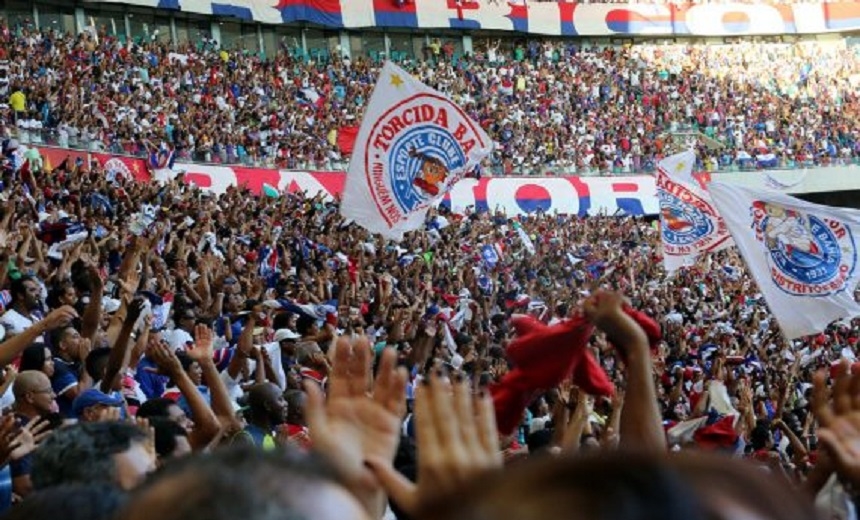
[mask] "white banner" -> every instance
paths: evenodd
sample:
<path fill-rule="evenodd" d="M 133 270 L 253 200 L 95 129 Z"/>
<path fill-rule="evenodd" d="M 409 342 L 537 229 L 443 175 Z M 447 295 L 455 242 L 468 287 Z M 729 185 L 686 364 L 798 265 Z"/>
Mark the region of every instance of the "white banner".
<path fill-rule="evenodd" d="M 708 186 L 715 206 L 723 217 L 748 267 L 787 338 L 792 339 L 820 332 L 831 322 L 844 318 L 860 315 L 860 308 L 853 296 L 860 274 L 857 268 L 857 245 L 860 232 L 860 211 L 817 205 L 784 194 L 721 183 L 713 183 Z"/>
<path fill-rule="evenodd" d="M 429 208 L 442 199 L 456 182 L 476 167 L 492 150 L 492 141 L 476 122 L 444 95 L 426 86 L 392 63 L 388 61 L 383 67 L 360 128 L 348 170 L 341 209 L 342 214 L 370 231 L 398 241 L 405 232 L 420 229 Z"/>
<path fill-rule="evenodd" d="M 695 163 L 695 155 L 693 151 L 686 151 L 666 158 L 659 163 L 656 179 L 657 191 L 660 207 L 660 227 L 665 271 L 672 273 L 681 267 L 693 264 L 697 256 L 706 252 L 717 251 L 732 244 L 731 238 L 724 222 L 710 202 L 710 198 L 704 190 L 697 186 L 698 182 L 692 175 L 692 170 Z"/>

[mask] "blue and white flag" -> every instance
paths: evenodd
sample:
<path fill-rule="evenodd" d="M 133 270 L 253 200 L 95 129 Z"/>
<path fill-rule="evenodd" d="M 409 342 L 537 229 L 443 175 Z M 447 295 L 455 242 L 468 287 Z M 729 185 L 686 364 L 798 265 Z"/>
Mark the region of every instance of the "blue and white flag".
<path fill-rule="evenodd" d="M 698 186 L 698 181 L 692 176 L 692 169 L 695 163 L 695 153 L 690 150 L 666 158 L 659 163 L 656 179 L 657 191 L 660 207 L 660 229 L 663 252 L 664 267 L 670 274 L 685 265 L 691 265 L 700 254 L 719 250 L 731 245 L 731 237 L 725 224 L 711 204 L 709 194 Z"/>
<path fill-rule="evenodd" d="M 756 160 L 759 167 L 766 168 L 773 168 L 778 166 L 779 162 L 778 157 L 774 154 L 770 152 L 759 154 L 756 156 Z"/>
<path fill-rule="evenodd" d="M 514 225 L 523 246 L 530 255 L 534 255 L 536 251 L 534 244 L 528 234 L 521 225 L 517 222 L 515 222 Z"/>
<path fill-rule="evenodd" d="M 389 239 L 400 240 L 404 233 L 419 229 L 423 226 L 429 208 L 442 200 L 454 184 L 492 152 L 493 142 L 480 126 L 446 96 L 428 87 L 394 64 L 387 62 L 382 69 L 357 136 L 348 171 L 341 207 L 342 215 L 370 231 Z"/>
<path fill-rule="evenodd" d="M 715 205 L 723 217 L 741 254 L 787 339 L 792 339 L 820 332 L 836 320 L 860 315 L 860 307 L 853 296 L 860 277 L 858 266 L 858 242 L 860 235 L 860 211 L 814 204 L 780 193 L 714 182 L 709 188 Z"/>
<path fill-rule="evenodd" d="M 261 277 L 269 279 L 278 274 L 279 254 L 277 247 L 265 245 L 261 248 L 258 255 L 259 263 L 259 273 Z"/>
<path fill-rule="evenodd" d="M 493 270 L 500 260 L 499 254 L 494 246 L 490 245 L 484 245 L 481 249 L 481 256 L 483 261 L 489 270 Z"/>

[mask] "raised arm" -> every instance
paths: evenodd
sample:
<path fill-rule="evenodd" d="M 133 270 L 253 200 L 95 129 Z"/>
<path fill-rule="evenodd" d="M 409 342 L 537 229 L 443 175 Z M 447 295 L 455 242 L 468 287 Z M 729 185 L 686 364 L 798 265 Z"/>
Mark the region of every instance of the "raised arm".
<path fill-rule="evenodd" d="M 128 311 L 116 342 L 112 347 L 111 352 L 108 358 L 106 369 L 101 381 L 99 389 L 103 392 L 107 393 L 118 387 L 120 378 L 122 374 L 128 366 L 131 353 L 131 334 L 136 323 L 142 312 L 144 305 L 143 301 L 138 299 L 132 302 L 128 307 Z"/>
<path fill-rule="evenodd" d="M 625 399 L 620 421 L 620 447 L 651 451 L 666 451 L 666 442 L 661 420 L 657 397 L 652 376 L 652 364 L 648 340 L 644 331 L 623 309 L 624 300 L 620 294 L 608 292 L 599 292 L 585 302 L 584 309 L 587 317 L 598 327 L 605 332 L 615 347 L 623 353 L 625 361 L 627 385 Z"/>
<path fill-rule="evenodd" d="M 68 324 L 74 319 L 78 317 L 77 313 L 72 306 L 64 306 L 49 313 L 48 316 L 33 325 L 21 333 L 16 335 L 0 344 L 0 365 L 6 365 L 10 363 L 15 359 L 28 347 L 41 336 L 45 333 Z"/>
<path fill-rule="evenodd" d="M 189 357 L 197 361 L 201 367 L 204 380 L 209 388 L 211 397 L 211 408 L 223 428 L 228 432 L 234 432 L 241 429 L 241 425 L 234 412 L 227 388 L 219 374 L 213 358 L 213 351 L 214 335 L 212 330 L 204 325 L 197 325 L 195 329 L 195 342 L 192 348 L 186 351 Z"/>
<path fill-rule="evenodd" d="M 177 387 L 185 398 L 189 406 L 194 424 L 194 428 L 189 434 L 189 442 L 192 448 L 196 451 L 206 448 L 212 439 L 219 435 L 221 430 L 217 418 L 203 396 L 185 371 L 175 354 L 165 342 L 150 342 L 149 355 L 163 374 L 168 376 L 175 382 Z"/>

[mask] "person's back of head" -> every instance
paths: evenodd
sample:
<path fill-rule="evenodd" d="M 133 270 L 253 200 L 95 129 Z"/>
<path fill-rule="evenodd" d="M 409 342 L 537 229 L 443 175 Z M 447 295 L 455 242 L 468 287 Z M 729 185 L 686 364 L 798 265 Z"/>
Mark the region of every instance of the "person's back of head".
<path fill-rule="evenodd" d="M 359 519 L 368 518 L 356 500 L 341 484 L 328 464 L 314 456 L 286 450 L 268 452 L 244 446 L 238 446 L 218 450 L 210 454 L 198 454 L 174 462 L 158 471 L 149 482 L 134 493 L 130 501 L 117 517 L 126 520 L 147 520 L 151 518 L 162 520 L 233 520 L 240 517 L 246 520 L 337 519 Z"/>
<path fill-rule="evenodd" d="M 35 342 L 24 350 L 21 355 L 19 366 L 19 371 L 42 371 L 48 357 L 46 354 L 46 344 L 41 342 Z"/>
<path fill-rule="evenodd" d="M 112 349 L 109 347 L 100 347 L 90 351 L 85 360 L 85 369 L 88 375 L 95 381 L 99 381 L 104 377 Z"/>
<path fill-rule="evenodd" d="M 3 516 L 3 520 L 55 520 L 61 518 L 65 520 L 110 520 L 128 499 L 127 494 L 114 486 L 98 483 L 89 484 L 81 483 L 75 483 L 53 487 L 39 491 L 30 495 L 21 503 L 13 507 Z"/>
<path fill-rule="evenodd" d="M 541 520 L 547 518 L 594 520 L 701 520 L 726 517 L 725 511 L 733 511 L 732 517 L 768 520 L 807 520 L 815 518 L 811 505 L 801 496 L 786 489 L 783 483 L 771 478 L 746 463 L 723 457 L 695 455 L 652 455 L 619 452 L 582 457 L 540 457 L 517 465 L 516 469 L 489 473 L 426 505 L 416 519 L 477 520 Z"/>
<path fill-rule="evenodd" d="M 95 422 L 78 424 L 58 429 L 47 438 L 33 454 L 31 477 L 34 489 L 42 489 L 63 484 L 82 483 L 100 483 L 119 486 L 128 489 L 134 487 L 143 475 L 150 470 L 153 462 L 146 459 L 147 434 L 135 425 L 123 422 Z M 134 459 L 128 461 L 119 457 L 134 451 Z"/>
<path fill-rule="evenodd" d="M 305 315 L 300 315 L 296 323 L 296 330 L 302 337 L 306 337 L 313 332 L 316 324 L 316 320 L 315 319 Z"/>

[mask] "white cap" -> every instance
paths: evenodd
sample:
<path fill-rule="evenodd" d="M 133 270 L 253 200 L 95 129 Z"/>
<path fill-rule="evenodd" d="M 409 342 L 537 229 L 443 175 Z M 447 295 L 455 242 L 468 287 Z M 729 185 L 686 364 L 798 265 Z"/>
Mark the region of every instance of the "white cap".
<path fill-rule="evenodd" d="M 289 329 L 280 329 L 275 332 L 273 339 L 274 342 L 278 342 L 286 340 L 298 340 L 301 336 Z"/>

